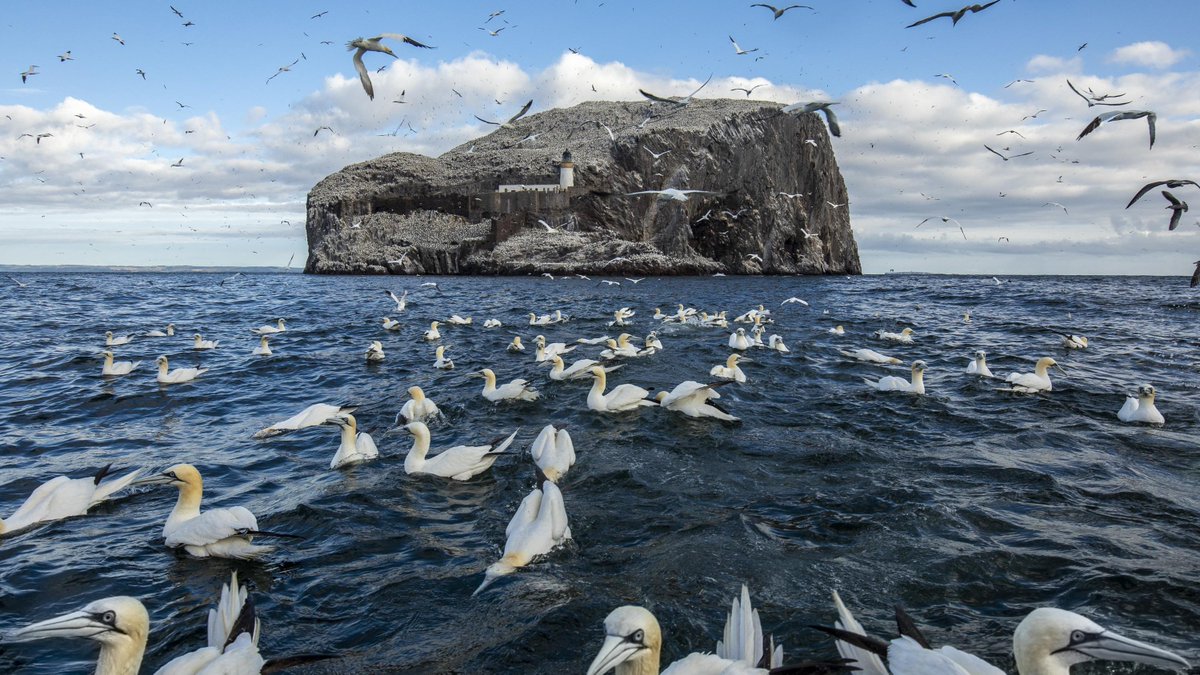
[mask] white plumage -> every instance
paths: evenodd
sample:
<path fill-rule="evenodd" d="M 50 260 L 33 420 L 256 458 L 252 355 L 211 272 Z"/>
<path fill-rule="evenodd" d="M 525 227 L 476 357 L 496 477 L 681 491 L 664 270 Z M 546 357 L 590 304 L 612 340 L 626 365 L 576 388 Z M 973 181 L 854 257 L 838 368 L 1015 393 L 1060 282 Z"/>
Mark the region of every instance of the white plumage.
<path fill-rule="evenodd" d="M 622 384 L 605 394 L 606 380 L 605 369 L 598 367 L 593 367 L 591 371 L 593 378 L 593 385 L 589 392 L 587 399 L 587 405 L 589 409 L 602 412 L 619 412 L 631 410 L 641 406 L 654 406 L 658 404 L 649 398 L 650 392 L 643 388 L 630 384 Z"/>
<path fill-rule="evenodd" d="M 71 479 L 65 476 L 58 476 L 40 485 L 8 518 L 0 519 L 0 534 L 10 534 L 37 524 L 85 514 L 91 507 L 104 501 L 114 493 L 128 486 L 142 473 L 140 469 L 106 482 L 101 482 L 108 474 L 110 466 L 106 466 L 93 477 Z"/>
<path fill-rule="evenodd" d="M 576 460 L 572 438 L 566 429 L 557 429 L 552 425 L 546 425 L 535 439 L 531 447 L 531 455 L 537 467 L 549 480 L 556 483 L 565 475 Z"/>
<path fill-rule="evenodd" d="M 1120 421 L 1128 423 L 1146 423 L 1160 425 L 1165 423 L 1165 419 L 1155 406 L 1156 390 L 1152 385 L 1145 384 L 1138 387 L 1136 397 L 1131 396 L 1127 398 L 1123 406 L 1118 412 L 1118 417 Z"/>
<path fill-rule="evenodd" d="M 308 406 L 296 415 L 271 425 L 255 433 L 253 438 L 263 438 L 298 429 L 324 424 L 329 418 L 339 415 L 352 413 L 357 408 L 350 406 L 343 406 L 319 403 Z"/>
<path fill-rule="evenodd" d="M 351 414 L 346 413 L 329 418 L 328 423 L 336 425 L 341 429 L 339 446 L 330 464 L 330 468 L 334 469 L 360 463 L 378 458 L 379 452 L 375 443 L 370 434 L 357 432 L 357 425 L 356 418 Z"/>
<path fill-rule="evenodd" d="M 544 555 L 571 538 L 565 505 L 561 492 L 553 481 L 548 480 L 524 498 L 506 528 L 506 541 L 502 558 L 485 569 L 485 579 L 472 595 L 477 594 L 493 583 L 497 577 L 513 573 L 516 569 L 528 565 L 536 556 Z"/>
<path fill-rule="evenodd" d="M 661 407 L 681 413 L 691 417 L 710 417 L 731 422 L 740 420 L 709 401 L 720 398 L 720 394 L 715 390 L 714 385 L 701 383 L 689 380 L 676 385 L 670 392 L 660 392 L 655 398 Z"/>
<path fill-rule="evenodd" d="M 402 406 L 399 416 L 408 422 L 413 422 L 427 420 L 442 413 L 435 402 L 428 398 L 419 386 L 412 386 L 407 390 L 411 398 Z"/>
<path fill-rule="evenodd" d="M 253 545 L 252 541 L 258 532 L 258 525 L 255 517 L 246 507 L 238 506 L 200 511 L 203 481 L 197 469 L 189 464 L 178 464 L 159 475 L 137 481 L 133 484 L 167 484 L 179 488 L 178 499 L 163 528 L 163 536 L 168 547 L 181 548 L 194 557 L 217 557 L 243 559 L 259 558 L 273 550 L 270 546 Z"/>
<path fill-rule="evenodd" d="M 430 447 L 430 433 L 428 428 L 423 422 L 411 422 L 404 427 L 414 436 L 414 442 L 405 459 L 405 471 L 409 474 L 427 474 L 464 481 L 489 469 L 512 443 L 519 429 L 498 444 L 494 443 L 480 446 L 457 446 L 443 450 L 433 457 L 427 457 Z"/>
<path fill-rule="evenodd" d="M 102 375 L 107 376 L 116 376 L 128 374 L 138 367 L 142 361 L 132 362 L 127 361 L 119 362 L 114 362 L 114 356 L 113 352 L 107 350 L 101 353 L 105 361 L 102 367 Z"/>
<path fill-rule="evenodd" d="M 169 363 L 166 356 L 159 356 L 156 360 L 156 364 L 158 368 L 157 382 L 166 384 L 187 382 L 193 380 L 209 370 L 205 368 L 179 368 L 169 372 Z"/>
<path fill-rule="evenodd" d="M 540 395 L 525 379 L 515 379 L 505 384 L 497 386 L 495 373 L 490 369 L 485 369 L 471 375 L 485 379 L 485 384 L 481 393 L 484 398 L 494 402 L 506 400 L 532 401 L 538 399 Z"/>
<path fill-rule="evenodd" d="M 875 381 L 864 378 L 866 384 L 879 391 L 898 391 L 917 394 L 925 394 L 923 375 L 926 368 L 925 362 L 918 360 L 911 365 L 912 381 L 897 376 L 887 376 Z"/>

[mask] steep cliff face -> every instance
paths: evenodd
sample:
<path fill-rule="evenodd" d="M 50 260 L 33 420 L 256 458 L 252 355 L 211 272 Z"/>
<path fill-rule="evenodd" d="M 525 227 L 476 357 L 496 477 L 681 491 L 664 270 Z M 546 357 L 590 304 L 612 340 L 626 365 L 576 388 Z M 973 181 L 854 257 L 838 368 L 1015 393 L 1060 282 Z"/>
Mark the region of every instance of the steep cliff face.
<path fill-rule="evenodd" d="M 537 114 L 435 158 L 397 152 L 345 168 L 319 182 L 308 195 L 306 226 L 310 253 L 304 271 L 314 273 L 526 274 L 530 273 L 691 274 L 723 272 L 749 274 L 857 274 L 862 272 L 849 220 L 848 198 L 823 121 L 814 114 L 784 115 L 776 103 L 726 100 L 695 100 L 685 107 L 637 102 L 591 102 Z M 558 183 L 558 162 L 567 148 L 574 154 L 574 189 L 552 192 L 495 192 L 498 185 Z M 653 195 L 627 196 L 632 192 L 668 188 L 709 191 L 682 202 Z"/>

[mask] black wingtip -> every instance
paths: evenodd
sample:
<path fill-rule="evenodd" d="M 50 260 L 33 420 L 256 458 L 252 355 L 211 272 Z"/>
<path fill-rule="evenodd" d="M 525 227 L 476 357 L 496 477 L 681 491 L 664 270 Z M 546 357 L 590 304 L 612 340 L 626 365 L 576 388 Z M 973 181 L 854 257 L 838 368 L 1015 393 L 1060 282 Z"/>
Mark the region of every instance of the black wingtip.
<path fill-rule="evenodd" d="M 931 649 L 931 645 L 921 632 L 915 621 L 905 611 L 901 605 L 895 605 L 895 616 L 898 629 L 900 635 L 909 637 L 914 640 L 921 646 L 926 649 Z"/>
<path fill-rule="evenodd" d="M 840 673 L 858 672 L 862 669 L 855 666 L 853 659 L 839 659 L 830 661 L 803 661 L 778 667 L 769 670 L 770 675 L 834 675 Z"/>
<path fill-rule="evenodd" d="M 99 485 L 103 478 L 110 474 L 112 465 L 111 462 L 97 472 L 94 478 L 94 485 Z"/>
<path fill-rule="evenodd" d="M 808 627 L 825 633 L 837 639 L 875 654 L 882 657 L 886 657 L 889 644 L 879 639 L 827 626 L 809 624 Z"/>
<path fill-rule="evenodd" d="M 256 613 L 253 601 L 252 596 L 248 593 L 237 618 L 231 627 L 221 651 L 230 646 L 242 633 L 248 633 L 253 637 L 255 631 L 256 619 Z M 229 591 L 236 594 L 240 592 L 238 588 L 234 588 Z"/>

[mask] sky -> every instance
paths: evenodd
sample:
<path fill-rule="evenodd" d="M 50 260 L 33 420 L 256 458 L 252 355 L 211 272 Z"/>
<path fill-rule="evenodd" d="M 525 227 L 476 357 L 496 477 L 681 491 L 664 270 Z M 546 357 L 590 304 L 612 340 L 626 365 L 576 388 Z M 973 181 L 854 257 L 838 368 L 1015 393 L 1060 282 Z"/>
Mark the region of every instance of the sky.
<path fill-rule="evenodd" d="M 472 117 L 508 117 L 530 98 L 535 112 L 591 100 L 640 100 L 639 87 L 663 96 L 687 94 L 712 75 L 700 97 L 745 97 L 731 88 L 759 85 L 752 98 L 780 103 L 832 99 L 844 134 L 831 140 L 850 195 L 850 215 L 865 272 L 907 271 L 1001 274 L 1189 274 L 1200 253 L 1200 189 L 1186 186 L 1172 192 L 1198 205 L 1171 233 L 1166 200 L 1156 188 L 1130 209 L 1124 206 L 1143 183 L 1174 178 L 1200 179 L 1200 56 L 1193 48 L 1200 3 L 1189 1 L 1003 0 L 954 24 L 947 17 L 906 29 L 917 20 L 964 5 L 958 0 L 836 0 L 809 0 L 778 18 L 749 2 L 625 0 L 308 2 L 294 1 L 67 2 L 7 4 L 0 58 L 9 74 L 0 87 L 0 264 L 181 265 L 303 266 L 305 197 L 312 185 L 346 165 L 400 150 L 434 156 L 492 130 Z M 370 101 L 357 80 L 346 41 L 397 32 L 436 48 L 425 50 L 388 40 L 399 58 L 367 53 L 376 96 Z M 1146 119 L 1107 122 L 1078 142 L 1077 134 L 1098 114 L 1122 110 L 1155 111 L 1157 140 L 1151 149 Z M 1130 103 L 1120 107 L 1091 107 L 1067 87 L 1068 78 L 1079 89 Z"/>

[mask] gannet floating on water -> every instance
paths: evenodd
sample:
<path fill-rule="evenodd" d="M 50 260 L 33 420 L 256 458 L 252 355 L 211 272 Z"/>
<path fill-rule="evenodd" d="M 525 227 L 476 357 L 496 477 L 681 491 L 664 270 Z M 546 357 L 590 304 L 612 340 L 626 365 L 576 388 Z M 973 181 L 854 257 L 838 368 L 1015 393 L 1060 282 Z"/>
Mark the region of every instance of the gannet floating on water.
<path fill-rule="evenodd" d="M 483 323 L 483 327 L 488 328 L 499 328 L 503 326 L 502 322 L 497 319 L 485 319 Z"/>
<path fill-rule="evenodd" d="M 238 506 L 200 511 L 203 481 L 198 470 L 190 464 L 176 464 L 161 474 L 135 481 L 134 485 L 151 484 L 173 485 L 179 489 L 178 499 L 163 528 L 163 536 L 168 547 L 181 548 L 194 557 L 216 557 L 242 559 L 256 559 L 272 551 L 275 547 L 252 544 L 254 537 L 261 534 L 273 534 L 259 531 L 256 517 L 246 507 Z"/>
<path fill-rule="evenodd" d="M 382 320 L 382 324 L 385 329 L 395 331 L 400 329 L 403 325 L 398 320 L 394 320 L 389 317 L 385 316 Z"/>
<path fill-rule="evenodd" d="M 836 335 L 844 335 L 844 329 L 842 325 L 838 325 L 833 328 L 828 329 L 828 333 Z"/>
<path fill-rule="evenodd" d="M 219 345 L 219 340 L 214 341 L 212 340 L 204 340 L 199 332 L 194 335 L 193 349 L 198 350 L 207 350 L 214 349 Z"/>
<path fill-rule="evenodd" d="M 1120 421 L 1130 423 L 1145 423 L 1161 425 L 1165 423 L 1165 419 L 1155 406 L 1156 389 L 1151 384 L 1145 384 L 1138 387 L 1136 397 L 1128 396 L 1123 406 L 1117 414 Z"/>
<path fill-rule="evenodd" d="M 774 334 L 769 337 L 768 348 L 784 353 L 789 353 L 790 349 L 785 344 L 780 336 Z"/>
<path fill-rule="evenodd" d="M 357 408 L 353 406 L 343 406 L 319 403 L 308 406 L 299 413 L 280 422 L 271 425 L 255 433 L 253 438 L 265 438 L 285 432 L 323 424 L 331 417 L 353 413 Z"/>
<path fill-rule="evenodd" d="M 264 325 L 255 329 L 251 329 L 253 333 L 260 335 L 272 334 L 282 332 L 286 332 L 287 329 L 283 318 L 279 318 L 276 326 L 268 325 Z"/>
<path fill-rule="evenodd" d="M 643 388 L 630 384 L 621 384 L 606 394 L 604 391 L 606 386 L 606 374 L 604 369 L 600 367 L 593 367 L 591 371 L 594 381 L 587 398 L 587 407 L 591 410 L 602 412 L 621 412 L 635 409 L 642 406 L 654 406 L 658 404 L 654 401 L 649 399 L 650 392 Z"/>
<path fill-rule="evenodd" d="M 379 362 L 385 360 L 386 356 L 381 341 L 372 341 L 371 343 L 365 352 L 365 359 L 369 362 Z"/>
<path fill-rule="evenodd" d="M 911 382 L 901 377 L 893 376 L 887 376 L 875 381 L 863 378 L 866 384 L 879 391 L 899 391 L 921 395 L 925 394 L 923 375 L 926 368 L 925 361 L 917 360 L 912 363 L 911 368 L 912 378 Z"/>
<path fill-rule="evenodd" d="M 1003 390 L 1021 393 L 1034 393 L 1052 390 L 1052 384 L 1048 374 L 1048 368 L 1052 366 L 1056 367 L 1061 371 L 1063 370 L 1052 357 L 1043 357 L 1037 361 L 1034 373 L 1013 373 L 1008 375 L 1005 381 L 1013 386 Z"/>
<path fill-rule="evenodd" d="M 578 359 L 568 367 L 564 367 L 564 361 L 559 355 L 555 354 L 548 361 L 543 361 L 540 365 L 552 366 L 549 375 L 550 379 L 558 381 L 580 379 L 587 379 L 591 377 L 591 368 L 595 366 L 601 366 L 600 362 L 589 359 Z M 606 372 L 611 372 L 622 367 L 622 365 L 604 367 Z"/>
<path fill-rule="evenodd" d="M 521 340 L 520 336 L 514 336 L 513 339 L 506 348 L 508 352 L 513 353 L 524 352 L 526 349 Z"/>
<path fill-rule="evenodd" d="M 663 345 L 656 331 L 651 331 L 643 341 L 646 349 L 663 350 Z"/>
<path fill-rule="evenodd" d="M 1072 349 L 1086 349 L 1088 346 L 1088 338 L 1083 336 L 1071 335 L 1063 335 L 1062 343 L 1065 348 Z"/>
<path fill-rule="evenodd" d="M 986 361 L 986 351 L 980 350 L 975 352 L 974 359 L 969 362 L 966 368 L 966 373 L 990 378 L 994 376 L 988 367 Z"/>
<path fill-rule="evenodd" d="M 429 341 L 434 341 L 440 339 L 441 335 L 438 329 L 440 322 L 436 321 L 431 321 L 430 327 L 423 335 L 424 340 Z"/>
<path fill-rule="evenodd" d="M 128 596 L 114 596 L 89 603 L 80 610 L 21 628 L 6 637 L 7 642 L 24 642 L 47 638 L 68 637 L 84 637 L 101 643 L 96 675 L 132 675 L 139 671 L 144 655 L 149 629 L 149 615 L 141 601 Z M 258 651 L 259 622 L 246 590 L 238 584 L 236 570 L 228 586 L 224 586 L 217 607 L 208 611 L 208 646 L 173 659 L 156 671 L 155 675 L 190 675 L 204 673 L 235 675 L 260 672 L 265 663 Z"/>
<path fill-rule="evenodd" d="M 411 398 L 401 408 L 399 416 L 404 418 L 407 422 L 423 421 L 441 414 L 440 408 L 430 399 L 428 399 L 420 386 L 410 386 L 407 391 Z"/>
<path fill-rule="evenodd" d="M 116 376 L 128 374 L 138 367 L 142 361 L 132 362 L 127 361 L 119 362 L 114 362 L 114 355 L 112 351 L 107 350 L 101 353 L 104 360 L 102 368 L 102 375 L 107 376 Z"/>
<path fill-rule="evenodd" d="M 252 355 L 260 355 L 269 356 L 273 354 L 272 350 L 270 349 L 268 341 L 269 339 L 267 335 L 261 335 L 259 346 L 252 351 Z"/>
<path fill-rule="evenodd" d="M 1094 661 L 1120 661 L 1146 664 L 1170 670 L 1186 670 L 1191 667 L 1186 660 L 1175 654 L 1107 630 L 1083 616 L 1066 610 L 1044 607 L 1032 610 L 1018 625 L 1013 633 L 1013 648 L 1018 675 L 1068 675 L 1073 665 Z M 1006 675 L 1004 671 L 973 655 L 949 646 L 933 649 L 912 620 L 897 607 L 897 622 L 901 627 L 901 636 L 888 642 L 867 635 L 835 594 L 839 617 L 836 628 L 814 626 L 838 639 L 837 650 L 865 675 Z M 886 668 L 878 657 L 889 659 Z"/>
<path fill-rule="evenodd" d="M 7 518 L 0 519 L 0 535 L 11 534 L 37 524 L 85 514 L 91 507 L 104 501 L 114 493 L 128 486 L 143 472 L 139 469 L 118 478 L 101 483 L 109 474 L 111 464 L 101 469 L 94 477 L 72 479 L 65 476 L 58 476 L 37 487 L 15 512 Z"/>
<path fill-rule="evenodd" d="M 558 355 L 563 355 L 576 349 L 576 345 L 568 346 L 564 343 L 559 342 L 553 343 L 547 343 L 546 338 L 542 335 L 535 336 L 535 343 L 537 346 L 535 360 L 541 362 L 548 360 L 551 356 Z"/>
<path fill-rule="evenodd" d="M 531 448 L 531 455 L 537 468 L 551 481 L 557 483 L 575 462 L 576 458 L 572 439 L 566 428 L 557 429 L 552 425 L 546 425 L 532 443 Z"/>
<path fill-rule="evenodd" d="M 735 598 L 726 619 L 722 640 L 718 641 L 715 654 L 693 653 L 671 664 L 662 675 L 768 675 L 769 669 L 755 667 L 761 663 L 775 669 L 783 665 L 783 645 L 775 646 L 773 639 L 764 635 L 758 613 L 752 608 L 747 587 L 743 584 L 740 598 Z M 662 643 L 661 628 L 652 613 L 642 607 L 627 605 L 613 610 L 604 621 L 606 638 L 587 671 L 587 675 L 601 675 L 615 668 L 618 675 L 659 675 Z M 849 672 L 832 664 L 819 664 L 821 669 L 787 671 L 798 675 L 824 673 Z"/>
<path fill-rule="evenodd" d="M 881 329 L 875 332 L 875 336 L 883 340 L 887 340 L 910 345 L 913 341 L 913 329 L 905 327 L 902 331 L 898 333 L 886 331 Z"/>
<path fill-rule="evenodd" d="M 433 457 L 427 457 L 430 447 L 430 433 L 428 427 L 422 422 L 410 422 L 404 428 L 414 437 L 414 442 L 405 459 L 405 470 L 407 474 L 429 474 L 460 481 L 464 481 L 489 469 L 512 443 L 519 429 L 497 444 L 497 440 L 483 446 L 457 446 L 443 450 Z"/>
<path fill-rule="evenodd" d="M 748 378 L 738 365 L 739 360 L 750 362 L 750 359 L 741 356 L 740 354 L 734 353 L 729 356 L 726 361 L 724 366 L 720 365 L 713 366 L 710 372 L 710 376 L 718 377 L 724 379 L 741 383 L 746 382 Z"/>
<path fill-rule="evenodd" d="M 330 468 L 334 469 L 367 461 L 378 458 L 379 452 L 377 447 L 370 434 L 357 432 L 357 424 L 356 419 L 350 412 L 333 416 L 327 419 L 326 423 L 340 427 L 340 444 L 330 464 Z"/>
<path fill-rule="evenodd" d="M 156 364 L 158 368 L 157 381 L 164 384 L 190 382 L 209 370 L 205 368 L 178 368 L 173 371 L 169 371 L 169 365 L 167 357 L 164 355 L 156 358 Z"/>
<path fill-rule="evenodd" d="M 445 369 L 449 370 L 454 368 L 454 364 L 452 360 L 444 356 L 445 349 L 447 349 L 448 345 L 439 345 L 435 351 L 435 359 L 434 368 L 441 369 Z"/>
<path fill-rule="evenodd" d="M 575 341 L 579 344 L 594 345 L 602 344 L 611 339 L 609 335 L 605 335 L 595 338 L 579 338 Z"/>
<path fill-rule="evenodd" d="M 898 364 L 902 362 L 900 359 L 884 355 L 871 349 L 862 348 L 853 351 L 839 350 L 839 353 L 863 361 L 885 364 Z"/>
<path fill-rule="evenodd" d="M 473 322 L 473 318 L 471 317 L 464 318 L 454 313 L 446 322 L 455 325 L 471 325 Z"/>
<path fill-rule="evenodd" d="M 537 314 L 531 312 L 529 315 L 529 325 L 534 326 L 542 326 L 554 323 L 554 319 L 550 314 L 538 316 Z"/>
<path fill-rule="evenodd" d="M 615 340 L 606 340 L 608 348 L 600 352 L 600 358 L 608 360 L 619 358 L 634 358 L 654 354 L 657 350 L 653 348 L 646 348 L 640 349 L 629 342 L 633 335 L 627 333 L 623 333 Z"/>
<path fill-rule="evenodd" d="M 516 379 L 498 387 L 496 383 L 496 374 L 490 369 L 486 368 L 470 374 L 471 377 L 481 377 L 486 381 L 481 394 L 487 399 L 494 402 L 505 400 L 531 401 L 539 399 L 540 394 L 524 379 Z"/>
<path fill-rule="evenodd" d="M 710 417 L 731 422 L 736 422 L 740 420 L 721 408 L 714 403 L 708 402 L 712 399 L 717 399 L 721 396 L 714 388 L 724 383 L 706 384 L 688 380 L 677 385 L 669 392 L 661 391 L 654 397 L 661 407 L 681 413 L 691 417 Z"/>
<path fill-rule="evenodd" d="M 173 323 L 171 323 L 166 326 L 166 331 L 154 330 L 149 331 L 143 334 L 148 337 L 165 337 L 174 336 L 175 331 L 175 327 Z"/>
<path fill-rule="evenodd" d="M 113 331 L 106 331 L 105 336 L 105 346 L 118 346 L 127 344 L 132 341 L 133 336 L 114 337 Z"/>
<path fill-rule="evenodd" d="M 745 329 L 739 327 L 735 332 L 731 334 L 728 340 L 728 345 L 730 349 L 745 350 L 753 346 L 753 340 L 746 335 Z"/>
<path fill-rule="evenodd" d="M 477 595 L 501 576 L 511 574 L 519 568 L 527 565 L 537 556 L 547 554 L 572 537 L 561 492 L 553 480 L 545 480 L 524 498 L 506 528 L 506 541 L 503 554 L 500 560 L 487 567 L 484 580 L 472 595 Z"/>

